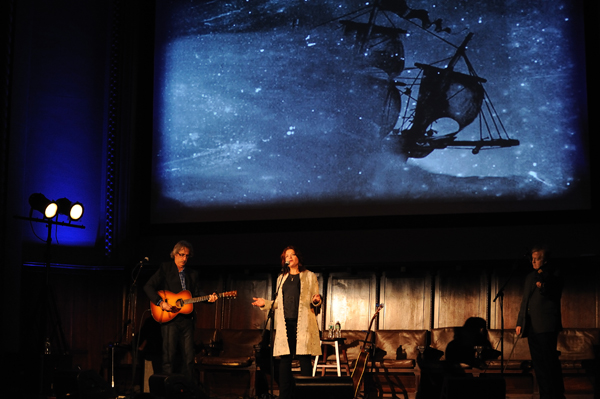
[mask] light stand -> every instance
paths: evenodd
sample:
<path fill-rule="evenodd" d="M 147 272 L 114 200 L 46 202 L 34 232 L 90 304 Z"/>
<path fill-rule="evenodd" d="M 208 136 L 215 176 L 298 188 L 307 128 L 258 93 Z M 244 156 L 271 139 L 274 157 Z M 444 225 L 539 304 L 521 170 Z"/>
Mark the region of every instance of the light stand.
<path fill-rule="evenodd" d="M 54 293 L 50 284 L 51 257 L 52 239 L 51 234 L 52 226 L 62 226 L 82 229 L 86 226 L 61 222 L 57 220 L 15 216 L 15 218 L 32 222 L 46 223 L 48 229 L 46 241 L 45 260 L 45 282 L 43 292 L 40 297 L 40 304 L 37 310 L 40 314 L 40 322 L 42 327 L 38 330 L 44 334 L 40 336 L 39 343 L 43 343 L 40 347 L 42 350 L 40 373 L 40 394 L 43 395 L 44 385 L 44 354 L 50 354 L 51 350 L 49 346 L 55 330 L 58 330 L 58 344 L 59 354 L 65 355 L 69 353 L 60 318 L 56 304 Z M 41 312 L 42 302 L 45 299 L 46 310 Z M 53 389 L 53 381 L 50 381 L 50 389 Z M 50 323 L 52 323 L 52 329 L 48 328 Z M 47 336 L 48 342 L 45 341 Z"/>

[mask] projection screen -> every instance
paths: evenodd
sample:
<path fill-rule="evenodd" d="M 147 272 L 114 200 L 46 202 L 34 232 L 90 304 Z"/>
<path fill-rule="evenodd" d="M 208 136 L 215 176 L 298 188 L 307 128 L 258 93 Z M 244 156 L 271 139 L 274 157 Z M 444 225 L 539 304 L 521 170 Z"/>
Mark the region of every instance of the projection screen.
<path fill-rule="evenodd" d="M 583 11 L 581 2 L 491 0 L 483 2 L 412 0 L 233 0 L 229 1 L 161 0 L 156 2 L 155 61 L 152 168 L 152 223 L 174 223 L 395 215 L 578 210 L 590 208 L 588 129 Z"/>

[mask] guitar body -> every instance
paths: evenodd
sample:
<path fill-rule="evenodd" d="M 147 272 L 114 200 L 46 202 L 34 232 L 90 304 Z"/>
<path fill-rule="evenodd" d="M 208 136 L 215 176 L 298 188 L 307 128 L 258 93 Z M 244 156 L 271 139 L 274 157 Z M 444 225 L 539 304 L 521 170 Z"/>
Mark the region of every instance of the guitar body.
<path fill-rule="evenodd" d="M 359 389 L 360 388 L 362 379 L 365 372 L 369 356 L 369 352 L 367 350 L 363 349 L 359 355 L 356 361 L 351 377 L 353 382 L 354 390 L 354 397 L 357 397 Z"/>
<path fill-rule="evenodd" d="M 369 342 L 369 336 L 375 319 L 380 311 L 383 307 L 383 304 L 379 304 L 372 318 L 371 318 L 362 349 L 357 360 L 353 371 L 351 377 L 353 382 L 354 392 L 354 399 L 358 396 L 359 389 L 360 389 L 363 376 L 366 370 L 367 365 L 370 351 L 372 350 L 372 346 Z"/>
<path fill-rule="evenodd" d="M 177 294 L 171 292 L 167 290 L 161 290 L 157 292 L 161 298 L 170 305 L 177 308 L 171 311 L 166 311 L 153 303 L 150 303 L 152 316 L 158 323 L 165 323 L 171 320 L 181 313 L 184 314 L 188 314 L 192 312 L 194 308 L 193 303 L 185 303 L 186 300 L 190 300 L 192 297 L 191 292 L 187 290 L 182 291 Z"/>
<path fill-rule="evenodd" d="M 158 323 L 165 323 L 170 321 L 179 314 L 188 314 L 192 312 L 194 308 L 194 303 L 209 300 L 211 295 L 193 298 L 191 292 L 187 290 L 183 290 L 176 294 L 173 293 L 167 290 L 161 290 L 157 292 L 163 301 L 164 301 L 172 307 L 170 311 L 166 311 L 152 302 L 150 302 L 152 316 Z M 237 295 L 237 291 L 228 291 L 216 295 L 220 298 L 235 298 Z"/>

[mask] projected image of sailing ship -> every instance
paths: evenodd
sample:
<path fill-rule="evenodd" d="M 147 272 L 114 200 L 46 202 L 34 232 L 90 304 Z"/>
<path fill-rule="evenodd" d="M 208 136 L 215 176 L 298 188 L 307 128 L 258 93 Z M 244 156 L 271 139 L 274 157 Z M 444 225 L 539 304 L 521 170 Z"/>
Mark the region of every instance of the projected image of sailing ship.
<path fill-rule="evenodd" d="M 539 203 L 578 195 L 588 178 L 584 167 L 587 161 L 584 55 L 576 51 L 582 31 L 577 8 L 569 3 L 525 2 L 517 7 L 509 0 L 480 1 L 467 8 L 465 1 L 397 0 L 238 0 L 232 1 L 176 0 L 157 3 L 157 15 L 165 18 L 157 26 L 153 139 L 153 183 L 160 189 L 153 207 L 158 222 L 186 221 L 190 214 L 177 207 L 194 210 L 202 221 L 300 217 L 334 217 L 425 213 L 538 210 Z"/>
<path fill-rule="evenodd" d="M 440 18 L 431 22 L 428 11 L 409 8 L 405 0 L 376 0 L 371 4 L 336 20 L 343 28 L 345 35 L 353 37 L 356 56 L 368 65 L 386 73 L 388 82 L 379 123 L 383 144 L 404 158 L 424 158 L 436 150 L 451 148 L 469 149 L 476 155 L 483 149 L 492 149 L 519 146 L 519 141 L 510 137 L 484 87 L 486 79 L 478 75 L 467 55 L 467 47 L 474 35 L 469 32 L 459 45 L 452 44 L 446 37 L 451 33 Z M 416 77 L 405 76 L 404 72 L 410 69 L 405 66 L 404 46 L 401 38 L 411 32 L 401 27 L 400 23 L 434 36 L 440 43 L 455 49 L 448 58 L 427 63 L 415 63 L 414 67 L 418 72 Z M 478 129 L 478 137 L 461 138 L 461 133 L 468 127 Z M 458 71 L 459 63 L 463 64 L 466 72 Z"/>

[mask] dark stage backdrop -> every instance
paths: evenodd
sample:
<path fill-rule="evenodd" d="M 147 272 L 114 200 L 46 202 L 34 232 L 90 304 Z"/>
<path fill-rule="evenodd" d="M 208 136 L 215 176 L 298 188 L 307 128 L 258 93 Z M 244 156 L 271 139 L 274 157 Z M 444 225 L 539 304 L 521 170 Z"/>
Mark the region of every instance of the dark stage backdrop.
<path fill-rule="evenodd" d="M 156 224 L 169 223 L 390 215 L 582 210 L 590 208 L 587 101 L 582 1 L 565 2 L 492 0 L 468 5 L 464 1 L 398 0 L 241 1 L 157 0 L 156 13 L 152 195 L 151 221 Z"/>

